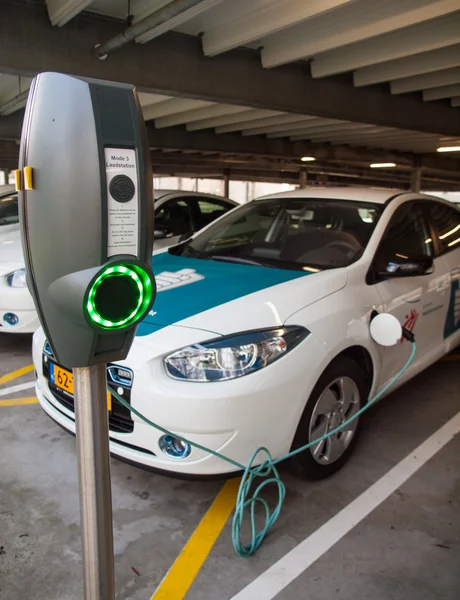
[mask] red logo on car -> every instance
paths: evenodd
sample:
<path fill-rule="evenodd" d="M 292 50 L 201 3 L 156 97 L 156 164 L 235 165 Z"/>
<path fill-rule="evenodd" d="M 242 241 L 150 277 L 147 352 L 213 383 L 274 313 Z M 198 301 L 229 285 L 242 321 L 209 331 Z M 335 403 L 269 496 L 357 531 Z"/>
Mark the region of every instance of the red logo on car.
<path fill-rule="evenodd" d="M 412 333 L 414 330 L 419 314 L 416 309 L 412 309 L 408 315 L 406 315 L 406 319 L 404 323 L 403 322 L 403 327 L 410 331 Z M 400 341 L 403 342 L 404 338 L 402 337 Z"/>

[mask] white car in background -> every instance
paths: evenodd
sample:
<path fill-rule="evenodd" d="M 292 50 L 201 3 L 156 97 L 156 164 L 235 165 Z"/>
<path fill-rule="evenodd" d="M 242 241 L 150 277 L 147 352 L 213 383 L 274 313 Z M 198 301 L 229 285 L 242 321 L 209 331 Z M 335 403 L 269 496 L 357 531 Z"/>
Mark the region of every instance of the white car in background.
<path fill-rule="evenodd" d="M 38 328 L 39 322 L 31 295 L 27 290 L 23 255 L 20 236 L 17 193 L 12 185 L 0 190 L 0 332 L 11 333 L 32 333 Z M 218 196 L 196 192 L 161 190 L 156 190 L 154 194 L 155 206 L 155 249 L 167 247 L 189 237 L 194 233 L 239 204 L 234 201 Z"/>
<path fill-rule="evenodd" d="M 26 287 L 25 266 L 20 236 L 18 208 L 18 196 L 12 185 L 0 189 L 0 332 L 31 333 L 39 327 L 39 321 L 32 298 Z"/>
<path fill-rule="evenodd" d="M 395 388 L 427 367 L 460 343 L 460 211 L 446 201 L 415 193 L 345 188 L 302 189 L 255 200 L 229 213 L 187 241 L 153 256 L 152 266 L 159 290 L 152 311 L 140 325 L 127 360 L 107 367 L 108 381 L 139 412 L 176 434 L 223 453 L 244 465 L 259 446 L 267 447 L 274 458 L 315 439 L 351 417 L 395 376 L 407 361 L 412 348 L 406 341 L 388 349 L 376 345 L 368 329 L 375 311 L 392 313 L 417 339 L 416 357 Z M 229 473 L 235 467 L 170 435 L 166 435 L 150 427 L 113 398 L 109 403 L 110 451 L 118 457 L 157 470 L 191 476 Z M 75 432 L 72 374 L 61 377 L 65 365 L 58 365 L 41 328 L 33 338 L 33 358 L 37 375 L 36 394 L 42 407 L 50 417 L 70 432 Z M 362 425 L 361 417 L 334 436 L 317 444 L 297 458 L 307 476 L 318 479 L 336 471 L 349 459 Z"/>

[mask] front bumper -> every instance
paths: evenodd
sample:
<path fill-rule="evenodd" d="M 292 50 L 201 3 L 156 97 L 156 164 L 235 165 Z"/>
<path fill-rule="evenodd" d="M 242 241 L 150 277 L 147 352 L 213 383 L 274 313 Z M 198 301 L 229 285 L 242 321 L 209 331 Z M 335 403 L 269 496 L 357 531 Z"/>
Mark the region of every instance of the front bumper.
<path fill-rule="evenodd" d="M 40 324 L 34 305 L 32 298 L 27 288 L 12 288 L 4 282 L 0 281 L 0 332 L 9 333 L 32 333 L 37 330 Z M 10 325 L 4 318 L 9 313 L 16 315 L 18 322 L 14 325 Z"/>
<path fill-rule="evenodd" d="M 13 308 L 10 309 L 6 308 L 0 308 L 0 333 L 17 334 L 30 334 L 35 332 L 40 325 L 39 319 L 35 309 L 31 310 L 17 310 Z M 9 313 L 12 313 L 17 316 L 18 320 L 17 324 L 13 325 L 8 324 L 5 320 L 5 316 Z"/>
<path fill-rule="evenodd" d="M 287 355 L 265 369 L 238 379 L 225 382 L 211 383 L 184 382 L 171 379 L 164 372 L 162 358 L 156 358 L 137 366 L 129 359 L 124 363 L 134 370 L 134 381 L 131 393 L 131 405 L 148 418 L 173 432 L 201 445 L 222 453 L 243 465 L 247 464 L 255 449 L 265 445 L 275 458 L 288 452 L 306 402 L 327 358 L 326 350 L 312 335 Z M 162 434 L 132 414 L 133 427 L 131 432 L 110 431 L 110 452 L 121 459 L 156 470 L 188 476 L 224 475 L 239 470 L 233 465 L 194 447 L 190 455 L 183 459 L 174 459 L 163 453 L 158 445 Z M 73 411 L 64 406 L 52 392 L 42 370 L 42 353 L 44 337 L 41 333 L 34 337 L 34 363 L 38 374 L 36 392 L 40 405 L 51 418 L 71 433 L 75 433 L 75 419 Z M 307 375 L 301 365 L 309 364 Z"/>

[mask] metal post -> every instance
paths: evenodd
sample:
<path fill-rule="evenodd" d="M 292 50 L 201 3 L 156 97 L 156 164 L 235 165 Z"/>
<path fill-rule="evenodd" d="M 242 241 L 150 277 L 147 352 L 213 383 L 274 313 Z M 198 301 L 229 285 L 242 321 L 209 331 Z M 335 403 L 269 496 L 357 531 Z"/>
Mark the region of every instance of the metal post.
<path fill-rule="evenodd" d="M 421 182 L 422 168 L 418 166 L 416 166 L 412 168 L 411 177 L 411 191 L 414 192 L 420 192 L 421 186 Z"/>
<path fill-rule="evenodd" d="M 307 187 L 307 181 L 308 177 L 306 169 L 302 169 L 300 170 L 299 179 L 299 187 L 302 189 Z"/>
<path fill-rule="evenodd" d="M 224 197 L 229 198 L 230 186 L 230 169 L 224 169 Z"/>
<path fill-rule="evenodd" d="M 79 476 L 82 546 L 82 554 L 84 570 L 84 600 L 115 600 L 113 534 L 109 448 L 109 440 L 106 373 L 106 364 L 74 369 L 76 430 Z"/>

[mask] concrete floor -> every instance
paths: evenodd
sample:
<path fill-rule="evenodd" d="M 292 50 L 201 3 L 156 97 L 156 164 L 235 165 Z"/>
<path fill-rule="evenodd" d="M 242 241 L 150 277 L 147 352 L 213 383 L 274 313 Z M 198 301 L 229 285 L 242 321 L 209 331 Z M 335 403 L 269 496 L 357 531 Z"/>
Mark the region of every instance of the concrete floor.
<path fill-rule="evenodd" d="M 278 595 L 275 600 L 353 600 L 413 600 L 458 599 L 460 595 L 460 436 L 455 438 L 395 493 Z M 37 405 L 0 407 L 0 600 L 81 600 L 82 588 L 75 440 L 49 419 Z M 335 477 L 319 483 L 308 483 L 281 469 L 288 492 L 281 517 L 257 554 L 249 559 L 237 558 L 231 544 L 231 526 L 228 522 L 187 595 L 187 600 L 228 600 L 348 504 L 460 410 L 460 362 L 440 362 L 374 408 L 369 415 L 361 441 L 349 464 Z M 222 486 L 219 482 L 204 483 L 186 482 L 155 475 L 113 460 L 112 464 L 117 600 L 149 600 Z M 30 363 L 30 338 L 0 336 L 0 376 Z M 30 374 L 6 385 L 32 380 Z M 32 389 L 9 397 L 32 395 Z"/>

